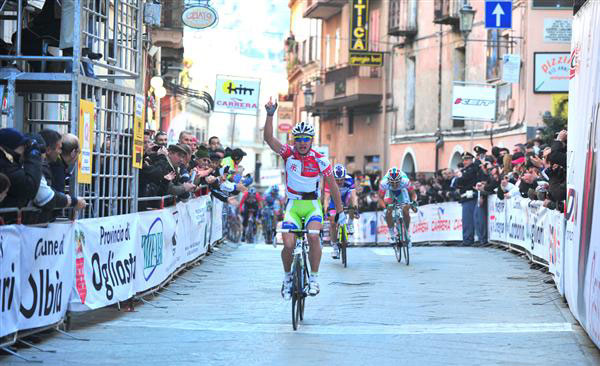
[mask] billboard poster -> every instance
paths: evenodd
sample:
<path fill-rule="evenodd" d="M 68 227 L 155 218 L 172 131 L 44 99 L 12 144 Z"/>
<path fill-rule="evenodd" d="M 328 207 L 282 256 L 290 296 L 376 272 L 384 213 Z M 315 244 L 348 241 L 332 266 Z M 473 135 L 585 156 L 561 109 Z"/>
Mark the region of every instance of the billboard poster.
<path fill-rule="evenodd" d="M 232 114 L 250 115 L 257 116 L 259 111 L 260 80 L 256 79 L 244 78 L 232 76 L 217 75 L 215 97 L 215 107 L 213 111 Z"/>
<path fill-rule="evenodd" d="M 565 93 L 569 91 L 570 52 L 534 52 L 534 93 Z"/>
<path fill-rule="evenodd" d="M 497 88 L 492 86 L 479 85 L 475 84 L 462 84 L 456 83 L 453 85 L 452 108 L 452 119 L 463 119 L 487 121 L 495 121 L 497 109 Z"/>

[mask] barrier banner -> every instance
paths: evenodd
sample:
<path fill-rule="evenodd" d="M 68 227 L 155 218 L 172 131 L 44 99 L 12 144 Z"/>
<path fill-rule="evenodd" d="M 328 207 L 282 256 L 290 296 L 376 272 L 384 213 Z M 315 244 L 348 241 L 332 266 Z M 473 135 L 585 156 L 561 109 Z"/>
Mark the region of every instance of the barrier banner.
<path fill-rule="evenodd" d="M 385 217 L 385 211 L 378 211 L 376 215 L 377 220 L 376 233 L 376 242 L 379 243 L 386 244 L 392 242 L 388 226 L 387 225 Z"/>
<path fill-rule="evenodd" d="M 532 254 L 547 261 L 549 258 L 549 252 L 548 241 L 545 240 L 545 231 L 550 210 L 542 206 L 543 201 L 531 201 L 525 198 L 522 202 L 527 205 L 526 207 L 527 215 L 526 236 L 526 240 L 529 246 L 527 248 L 530 252 Z"/>
<path fill-rule="evenodd" d="M 427 205 L 419 207 L 417 214 L 411 213 L 411 226 L 410 228 L 412 243 L 434 241 L 462 241 L 462 208 L 460 204 L 456 202 L 446 202 L 444 203 Z"/>
<path fill-rule="evenodd" d="M 375 243 L 377 239 L 376 235 L 377 233 L 377 212 L 363 212 L 358 219 L 353 220 L 354 222 L 354 234 L 352 238 L 352 242 L 357 243 Z"/>
<path fill-rule="evenodd" d="M 135 294 L 134 286 L 138 267 L 143 268 L 143 260 L 138 260 L 136 245 L 140 239 L 138 233 L 138 218 L 140 214 L 124 215 L 94 219 L 79 220 L 74 223 L 73 240 L 75 244 L 75 281 L 70 303 L 70 310 L 77 311 L 96 309 L 126 300 Z"/>
<path fill-rule="evenodd" d="M 0 226 L 0 337 L 13 333 L 19 329 L 18 324 L 21 294 L 20 267 L 21 237 L 17 226 L 12 225 L 8 226 Z"/>
<path fill-rule="evenodd" d="M 71 239 L 72 233 L 72 224 L 51 224 L 46 228 L 19 226 L 21 237 L 20 266 L 21 296 L 18 329 L 27 329 L 45 326 L 59 322 L 64 316 L 68 307 L 74 277 L 74 245 Z"/>
<path fill-rule="evenodd" d="M 555 283 L 560 294 L 564 296 L 564 235 L 565 221 L 563 215 L 559 212 L 554 210 L 550 210 L 547 215 L 545 225 L 544 235 L 545 245 L 548 250 L 548 257 L 549 271 L 553 274 Z"/>
<path fill-rule="evenodd" d="M 489 240 L 498 241 L 506 241 L 506 206 L 507 208 L 506 201 L 498 199 L 498 197 L 494 195 L 488 197 L 488 236 Z"/>
<path fill-rule="evenodd" d="M 187 262 L 193 260 L 206 253 L 208 246 L 208 222 L 210 219 L 207 206 L 210 201 L 209 196 L 202 196 L 204 197 L 189 201 L 187 204 L 189 219 L 189 225 L 186 225 L 189 241 L 188 245 L 184 248 L 185 252 L 184 261 Z"/>
<path fill-rule="evenodd" d="M 505 200 L 506 204 L 506 242 L 525 248 L 529 248 L 526 241 L 526 225 L 528 217 L 526 209 L 526 202 L 521 196 L 516 196 Z"/>
<path fill-rule="evenodd" d="M 600 135 L 600 64 L 596 61 L 600 60 L 600 1 L 587 1 L 573 18 L 569 89 L 567 165 L 567 201 L 566 216 L 568 225 L 567 240 L 565 251 L 565 293 L 572 312 L 583 326 L 594 343 L 600 347 L 600 263 L 600 225 L 592 223 L 600 221 Z"/>
<path fill-rule="evenodd" d="M 176 261 L 177 247 L 184 239 L 186 235 L 178 235 L 178 227 L 181 220 L 185 215 L 180 213 L 179 204 L 175 207 L 169 207 L 165 209 L 139 213 L 139 219 L 138 223 L 139 231 L 135 241 L 136 245 L 135 249 L 138 260 L 134 285 L 134 293 L 145 291 L 159 285 L 175 270 L 177 265 Z"/>
<path fill-rule="evenodd" d="M 210 237 L 210 244 L 212 244 L 219 240 L 223 237 L 222 223 L 223 219 L 223 209 L 224 205 L 223 202 L 215 198 L 212 198 L 212 229 Z"/>

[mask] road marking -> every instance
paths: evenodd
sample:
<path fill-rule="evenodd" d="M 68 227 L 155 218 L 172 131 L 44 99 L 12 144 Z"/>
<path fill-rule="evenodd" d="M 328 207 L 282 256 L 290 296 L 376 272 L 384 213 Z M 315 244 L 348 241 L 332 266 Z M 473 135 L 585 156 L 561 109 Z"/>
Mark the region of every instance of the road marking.
<path fill-rule="evenodd" d="M 474 323 L 470 324 L 439 324 L 369 325 L 313 325 L 301 324 L 298 333 L 325 335 L 412 335 L 451 334 L 487 334 L 510 333 L 541 333 L 574 332 L 571 323 Z M 103 325 L 116 327 L 133 328 L 171 329 L 196 331 L 251 333 L 294 333 L 290 324 L 263 324 L 235 322 L 209 321 L 145 319 L 137 320 L 118 320 L 105 323 Z"/>
<path fill-rule="evenodd" d="M 382 256 L 395 256 L 395 254 L 393 248 L 389 247 L 387 248 L 375 248 L 371 249 L 372 252 L 377 255 Z"/>

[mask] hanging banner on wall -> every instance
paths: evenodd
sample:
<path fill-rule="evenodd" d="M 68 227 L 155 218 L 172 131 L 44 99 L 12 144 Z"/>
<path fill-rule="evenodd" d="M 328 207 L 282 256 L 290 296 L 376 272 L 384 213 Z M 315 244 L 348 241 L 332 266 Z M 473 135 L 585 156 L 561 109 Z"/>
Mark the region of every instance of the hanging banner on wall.
<path fill-rule="evenodd" d="M 368 7 L 369 3 L 369 0 L 351 0 L 352 9 L 351 12 L 350 35 L 351 33 L 350 51 L 368 51 L 369 47 L 368 46 L 369 35 L 368 31 L 369 11 Z"/>
<path fill-rule="evenodd" d="M 144 120 L 143 116 L 144 110 L 144 99 L 143 95 L 136 94 L 135 101 L 134 129 L 133 148 L 133 156 L 132 163 L 134 168 L 140 169 L 142 168 L 143 154 L 144 125 Z"/>
<path fill-rule="evenodd" d="M 78 175 L 77 177 L 78 183 L 87 184 L 91 184 L 92 172 L 92 162 L 93 140 L 94 127 L 95 117 L 94 104 L 93 102 L 81 99 L 80 102 L 79 135 L 80 150 L 78 160 Z"/>
<path fill-rule="evenodd" d="M 215 102 L 214 112 L 219 112 L 233 114 L 253 115 L 257 116 L 259 107 L 260 87 L 261 81 L 257 79 L 244 78 L 220 75 L 217 75 L 216 81 Z"/>
<path fill-rule="evenodd" d="M 452 119 L 462 119 L 488 121 L 495 121 L 497 114 L 497 90 L 496 86 L 490 85 L 466 84 L 463 82 L 454 82 L 452 98 Z"/>
<path fill-rule="evenodd" d="M 289 132 L 293 126 L 293 102 L 287 101 L 278 102 L 279 106 L 277 111 L 278 119 L 278 131 L 285 133 Z"/>
<path fill-rule="evenodd" d="M 71 237 L 72 233 L 72 224 L 51 224 L 46 228 L 39 228 L 22 226 L 19 228 L 21 235 L 21 263 L 20 267 L 21 289 L 21 301 L 19 319 L 19 329 L 27 329 L 45 326 L 59 322 L 66 314 L 73 285 L 74 273 L 73 263 L 74 247 Z"/>
<path fill-rule="evenodd" d="M 13 333 L 19 329 L 18 325 L 21 294 L 21 284 L 20 277 L 21 271 L 20 267 L 21 237 L 17 226 L 12 225 L 8 226 L 0 226 L 0 326 L 0 337 Z M 69 292 L 66 288 L 65 292 Z"/>
<path fill-rule="evenodd" d="M 565 93 L 569 91 L 570 54 L 567 52 L 534 52 L 534 93 Z"/>

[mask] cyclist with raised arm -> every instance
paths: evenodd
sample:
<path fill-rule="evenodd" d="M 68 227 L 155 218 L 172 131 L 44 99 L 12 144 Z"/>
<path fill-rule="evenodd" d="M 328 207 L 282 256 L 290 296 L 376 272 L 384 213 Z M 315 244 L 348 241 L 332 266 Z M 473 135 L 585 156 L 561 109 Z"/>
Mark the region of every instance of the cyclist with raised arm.
<path fill-rule="evenodd" d="M 416 213 L 416 193 L 410 180 L 404 172 L 395 167 L 391 167 L 380 183 L 379 190 L 379 194 L 386 205 L 386 222 L 393 241 L 396 241 L 396 235 L 400 234 L 395 232 L 395 227 L 393 217 L 393 209 L 395 201 L 402 204 L 402 212 L 404 223 L 408 237 L 409 247 L 412 246 L 409 233 L 410 219 L 409 209 L 411 206 Z"/>
<path fill-rule="evenodd" d="M 336 164 L 333 169 L 334 178 L 338 187 L 344 207 L 351 207 L 356 209 L 358 206 L 358 198 L 355 189 L 354 179 L 348 174 L 345 168 L 342 164 Z M 328 217 L 330 221 L 330 238 L 333 249 L 332 256 L 333 259 L 339 259 L 339 247 L 337 241 L 338 236 L 337 231 L 338 227 L 335 223 L 334 219 L 337 211 L 336 211 L 334 202 L 331 198 L 328 190 L 326 190 L 325 197 L 325 203 L 329 202 L 327 210 L 329 215 Z"/>
<path fill-rule="evenodd" d="M 323 212 L 319 197 L 320 193 L 320 181 L 321 175 L 330 187 L 337 211 L 336 220 L 338 224 L 344 224 L 346 219 L 339 191 L 332 174 L 332 168 L 328 159 L 312 149 L 312 141 L 315 133 L 313 126 L 303 121 L 296 124 L 292 130 L 294 140 L 293 145 L 283 144 L 273 136 L 273 116 L 278 106 L 270 100 L 265 106 L 267 114 L 264 130 L 264 139 L 273 151 L 279 154 L 283 159 L 285 163 L 287 202 L 285 206 L 285 214 L 282 226 L 285 229 L 296 229 L 321 230 L 323 223 Z M 291 267 L 293 259 L 293 251 L 295 247 L 295 233 L 283 233 L 284 247 L 281 254 L 285 275 L 282 288 L 282 296 L 286 299 L 291 299 L 292 277 Z M 317 279 L 322 252 L 320 244 L 320 238 L 318 234 L 308 234 L 307 237 L 310 248 L 309 259 L 311 271 L 309 278 L 309 295 L 316 296 L 320 291 Z"/>

